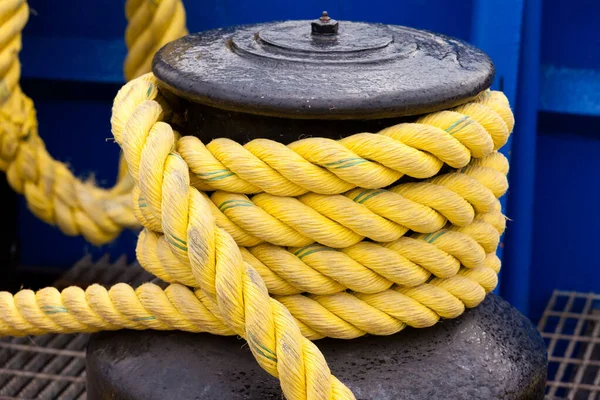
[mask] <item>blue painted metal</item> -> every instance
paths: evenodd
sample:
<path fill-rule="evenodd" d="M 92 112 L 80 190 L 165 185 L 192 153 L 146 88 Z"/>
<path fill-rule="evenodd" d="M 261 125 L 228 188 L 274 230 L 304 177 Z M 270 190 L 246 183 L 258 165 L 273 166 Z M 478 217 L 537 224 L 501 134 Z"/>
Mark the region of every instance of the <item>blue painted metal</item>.
<path fill-rule="evenodd" d="M 541 90 L 539 104 L 541 111 L 582 115 L 600 116 L 600 68 L 596 69 L 582 69 L 562 67 L 558 67 L 551 64 L 547 64 L 542 66 L 540 81 Z"/>
<path fill-rule="evenodd" d="M 532 253 L 531 276 L 536 278 L 529 286 L 529 315 L 535 319 L 541 315 L 545 301 L 549 298 L 553 289 L 600 292 L 600 268 L 594 250 L 597 246 L 595 238 L 597 229 L 600 224 L 592 199 L 597 197 L 598 193 L 596 182 L 600 173 L 600 164 L 597 160 L 600 152 L 600 133 L 598 129 L 600 118 L 600 41 L 598 21 L 600 14 L 600 2 L 589 0 L 577 0 L 564 7 L 564 2 L 557 0 L 546 0 L 544 4 L 542 24 L 539 120 L 535 166 L 536 173 L 531 242 Z"/>
<path fill-rule="evenodd" d="M 532 214 L 534 219 L 532 241 L 532 282 L 529 290 L 530 296 L 529 314 L 536 319 L 541 315 L 546 302 L 554 289 L 600 292 L 600 265 L 596 253 L 598 246 L 597 232 L 600 225 L 600 215 L 597 211 L 598 181 L 600 174 L 600 129 L 592 127 L 599 126 L 600 118 L 583 118 L 567 115 L 541 114 L 537 144 L 535 198 Z"/>
<path fill-rule="evenodd" d="M 472 7 L 472 0 L 445 1 L 441 0 L 405 0 L 401 2 L 392 2 L 385 0 L 357 1 L 321 0 L 285 1 L 269 0 L 257 1 L 239 0 L 205 0 L 200 2 L 186 1 L 186 7 L 189 16 L 188 23 L 191 31 L 241 24 L 291 19 L 313 19 L 319 16 L 322 10 L 327 10 L 332 17 L 339 20 L 349 20 L 401 24 L 423 29 L 430 29 L 468 40 L 470 29 L 470 15 Z"/>
<path fill-rule="evenodd" d="M 517 80 L 519 64 L 519 57 L 521 42 L 521 34 L 524 4 L 522 0 L 476 0 L 473 5 L 471 43 L 485 51 L 494 62 L 496 69 L 496 77 L 492 87 L 497 90 L 502 90 L 508 98 L 511 104 L 515 104 L 517 92 Z M 502 148 L 502 152 L 510 159 L 512 143 L 511 137 L 506 145 Z M 498 257 L 503 257 L 504 240 L 501 241 L 498 251 Z M 503 211 L 505 209 L 506 196 L 502 200 Z M 495 291 L 499 292 L 503 272 L 500 276 L 500 284 Z M 502 36 L 497 34 L 503 32 Z"/>
<path fill-rule="evenodd" d="M 32 12 L 24 30 L 23 47 L 21 54 L 24 78 L 34 78 L 60 80 L 123 83 L 122 65 L 126 52 L 123 36 L 126 26 L 124 11 L 124 1 L 111 1 L 107 2 L 98 0 L 74 2 L 69 0 L 54 0 L 50 2 L 41 0 L 28 0 Z"/>
<path fill-rule="evenodd" d="M 548 64 L 560 67 L 579 69 L 600 69 L 600 38 L 598 22 L 600 18 L 600 3 L 596 0 L 572 0 L 567 3 L 563 0 L 543 0 L 543 18 L 542 22 L 541 53 L 542 64 Z"/>
<path fill-rule="evenodd" d="M 126 47 L 122 38 L 116 39 L 111 39 L 76 37 L 55 37 L 25 36 L 23 42 L 24 51 L 21 58 L 23 62 L 23 77 L 31 79 L 43 79 L 87 82 L 124 83 L 122 68 L 123 61 L 127 53 Z"/>
<path fill-rule="evenodd" d="M 517 91 L 517 79 L 519 64 L 519 55 L 521 44 L 521 34 L 524 4 L 524 0 L 475 0 L 473 5 L 471 37 L 470 42 L 484 51 L 490 56 L 496 66 L 496 76 L 493 88 L 497 90 L 502 90 L 508 98 L 511 104 L 515 104 Z"/>
<path fill-rule="evenodd" d="M 113 141 L 110 128 L 111 102 L 120 85 L 95 84 L 75 82 L 34 81 L 25 80 L 23 89 L 35 99 L 40 130 L 49 151 L 55 158 L 67 163 L 78 176 L 85 179 L 92 178 L 101 185 L 107 187 L 113 184 L 116 176 L 120 149 Z M 86 254 L 97 256 L 107 253 L 116 255 L 127 254 L 131 259 L 134 255 L 136 234 L 129 231 L 123 233 L 119 240 L 101 247 L 92 246 L 80 237 L 75 238 L 64 236 L 57 228 L 43 223 L 30 213 L 22 198 L 19 213 L 19 234 L 21 241 L 21 264 L 36 266 L 67 267 Z"/>
<path fill-rule="evenodd" d="M 518 124 L 513 135 L 511 162 L 510 185 L 507 208 L 507 214 L 510 219 L 505 240 L 504 268 L 501 294 L 521 312 L 528 313 L 529 304 L 532 254 L 531 242 L 532 228 L 532 211 L 534 195 L 535 157 L 535 149 L 537 125 L 538 83 L 539 77 L 542 0 L 527 0 L 525 3 L 520 65 L 515 114 Z"/>
<path fill-rule="evenodd" d="M 600 16 L 600 3 L 594 0 L 577 0 L 570 3 L 568 7 L 564 7 L 564 2 L 560 0 L 546 0 L 544 6 L 541 48 L 541 60 L 542 64 L 541 79 L 540 111 L 586 115 L 600 115 L 600 37 L 598 23 Z"/>

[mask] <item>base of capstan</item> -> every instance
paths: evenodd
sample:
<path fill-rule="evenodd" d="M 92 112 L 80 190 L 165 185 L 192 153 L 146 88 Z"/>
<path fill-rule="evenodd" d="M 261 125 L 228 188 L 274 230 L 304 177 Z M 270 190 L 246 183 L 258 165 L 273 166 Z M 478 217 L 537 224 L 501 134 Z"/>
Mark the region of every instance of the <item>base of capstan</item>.
<path fill-rule="evenodd" d="M 543 399 L 546 379 L 547 357 L 544 342 L 532 323 L 501 298 L 490 294 L 480 306 L 453 320 L 445 320 L 428 329 L 407 329 L 395 335 L 384 337 L 368 336 L 353 340 L 324 339 L 316 342 L 326 358 L 333 373 L 352 390 L 358 399 L 390 400 L 395 399 Z M 91 400 L 104 399 L 257 399 L 282 399 L 278 380 L 270 376 L 258 366 L 244 340 L 239 338 L 177 332 L 134 331 L 101 332 L 92 336 L 87 349 L 87 398 Z"/>

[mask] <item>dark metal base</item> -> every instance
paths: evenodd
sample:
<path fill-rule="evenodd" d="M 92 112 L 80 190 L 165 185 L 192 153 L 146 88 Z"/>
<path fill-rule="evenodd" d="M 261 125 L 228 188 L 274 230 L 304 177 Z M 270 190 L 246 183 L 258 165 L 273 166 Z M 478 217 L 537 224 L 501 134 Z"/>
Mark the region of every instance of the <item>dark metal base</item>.
<path fill-rule="evenodd" d="M 489 295 L 482 305 L 453 320 L 442 321 L 429 329 L 409 329 L 388 337 L 365 337 L 350 341 L 326 339 L 317 342 L 335 375 L 352 389 L 358 399 L 390 400 L 395 399 L 543 399 L 547 365 L 547 356 L 543 340 L 533 325 L 515 309 L 497 296 Z M 245 342 L 238 338 L 176 332 L 143 332 L 121 331 L 100 333 L 92 336 L 87 351 L 87 395 L 89 400 L 104 399 L 278 399 L 282 397 L 278 381 L 262 370 L 254 360 Z"/>
<path fill-rule="evenodd" d="M 182 101 L 185 117 L 185 124 L 180 131 L 193 135 L 201 139 L 206 144 L 215 139 L 225 137 L 244 144 L 254 139 L 263 138 L 270 139 L 285 144 L 309 137 L 319 137 L 337 140 L 350 135 L 362 132 L 375 133 L 385 128 L 404 122 L 413 122 L 417 117 L 403 117 L 383 119 L 330 120 L 308 119 L 296 119 L 272 117 L 220 109 L 195 103 Z"/>

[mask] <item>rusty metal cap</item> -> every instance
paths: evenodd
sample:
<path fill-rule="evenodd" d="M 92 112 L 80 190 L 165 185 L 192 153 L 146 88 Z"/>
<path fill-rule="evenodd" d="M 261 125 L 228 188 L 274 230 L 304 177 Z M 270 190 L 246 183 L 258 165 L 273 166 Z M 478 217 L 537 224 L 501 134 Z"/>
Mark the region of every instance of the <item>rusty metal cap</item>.
<path fill-rule="evenodd" d="M 455 39 L 430 32 L 399 26 L 332 20 L 325 13 L 319 20 L 278 22 L 219 29 L 188 35 L 164 46 L 156 55 L 153 62 L 153 71 L 163 85 L 180 96 L 202 104 L 232 111 L 289 118 L 330 119 L 363 119 L 386 118 L 420 114 L 447 108 L 464 103 L 491 85 L 494 75 L 494 67 L 488 56 L 471 45 Z"/>

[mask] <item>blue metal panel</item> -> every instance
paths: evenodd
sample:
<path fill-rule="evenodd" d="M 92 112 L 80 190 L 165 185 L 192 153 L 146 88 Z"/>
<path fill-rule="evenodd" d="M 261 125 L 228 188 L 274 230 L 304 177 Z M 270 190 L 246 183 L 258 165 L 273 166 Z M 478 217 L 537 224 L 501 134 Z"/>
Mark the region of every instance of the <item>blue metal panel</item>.
<path fill-rule="evenodd" d="M 127 51 L 122 38 L 116 39 L 73 37 L 61 37 L 25 36 L 23 42 L 24 50 L 21 57 L 23 64 L 23 75 L 25 79 L 30 78 L 90 82 L 124 83 L 122 67 Z"/>
<path fill-rule="evenodd" d="M 530 314 L 535 320 L 541 315 L 545 304 L 551 295 L 553 289 L 588 292 L 600 290 L 600 263 L 595 251 L 598 247 L 597 231 L 600 226 L 600 214 L 597 210 L 598 187 L 597 182 L 600 175 L 600 118 L 589 118 L 579 122 L 573 117 L 564 116 L 542 115 L 537 152 L 535 194 L 535 202 L 532 212 L 534 218 L 532 278 L 530 292 Z"/>
<path fill-rule="evenodd" d="M 544 0 L 543 36 L 541 38 L 541 59 L 543 64 L 550 64 L 555 66 L 579 69 L 586 69 L 591 68 L 600 69 L 600 37 L 598 23 L 600 19 L 600 3 L 596 0 L 572 0 L 567 3 L 563 0 Z"/>
<path fill-rule="evenodd" d="M 472 30 L 470 42 L 484 51 L 490 56 L 496 66 L 496 77 L 493 85 L 494 89 L 503 91 L 511 104 L 515 104 L 517 91 L 517 79 L 519 64 L 519 55 L 521 44 L 521 34 L 523 14 L 524 0 L 475 0 L 472 18 Z M 503 150 L 509 148 L 508 144 Z"/>
<path fill-rule="evenodd" d="M 510 181 L 511 185 L 507 214 L 511 220 L 506 238 L 505 271 L 501 293 L 511 302 L 534 319 L 538 318 L 553 289 L 588 291 L 600 291 L 600 275 L 597 261 L 589 249 L 594 247 L 593 237 L 599 221 L 591 205 L 585 199 L 596 194 L 590 182 L 597 180 L 599 165 L 594 160 L 600 150 L 597 129 L 600 112 L 600 40 L 597 21 L 600 14 L 600 5 L 597 1 L 575 0 L 565 7 L 564 2 L 557 0 L 546 0 L 542 11 L 540 0 L 526 0 L 522 53 L 516 109 L 517 124 L 514 136 Z M 541 127 L 537 126 L 538 114 L 541 119 Z"/>
<path fill-rule="evenodd" d="M 600 17 L 600 3 L 593 0 L 574 0 L 566 7 L 561 0 L 545 0 L 543 11 L 541 45 L 540 93 L 538 102 L 541 113 L 538 131 L 536 161 L 530 158 L 527 162 L 528 167 L 535 162 L 535 192 L 533 208 L 528 204 L 523 204 L 523 213 L 528 209 L 527 221 L 533 220 L 529 238 L 522 234 L 522 242 L 515 242 L 514 247 L 531 247 L 531 279 L 529 284 L 510 288 L 514 292 L 521 290 L 529 295 L 529 316 L 536 320 L 541 314 L 543 306 L 554 288 L 577 291 L 600 291 L 599 264 L 592 250 L 595 246 L 595 234 L 600 222 L 590 199 L 597 197 L 596 183 L 600 170 L 600 165 L 597 161 L 600 150 L 598 126 L 600 111 L 600 41 L 598 21 Z M 513 198 L 519 198 L 523 189 L 513 186 Z M 527 112 L 529 120 L 536 115 L 533 105 Z M 523 167 L 513 163 L 512 170 Z M 528 191 L 524 200 L 530 202 Z M 523 129 L 523 121 L 519 119 L 519 126 Z M 529 75 L 520 78 L 530 79 Z"/>
<path fill-rule="evenodd" d="M 124 10 L 124 1 L 90 1 L 74 2 L 70 0 L 55 0 L 51 1 L 34 0 L 28 2 L 32 11 L 27 25 L 24 30 L 23 50 L 21 54 L 24 78 L 60 79 L 65 80 L 99 82 L 123 82 L 122 65 L 126 52 L 123 37 L 126 25 Z"/>
<path fill-rule="evenodd" d="M 547 0 L 544 4 L 543 33 L 541 45 L 541 61 L 543 65 L 541 73 L 541 84 L 540 110 L 545 111 L 585 115 L 600 115 L 600 37 L 598 23 L 600 16 L 600 2 L 593 0 L 576 0 L 565 7 L 564 2 L 560 0 Z"/>
<path fill-rule="evenodd" d="M 502 90 L 508 98 L 510 103 L 515 106 L 517 91 L 517 79 L 519 63 L 519 57 L 521 42 L 521 33 L 523 13 L 523 0 L 476 0 L 474 4 L 471 43 L 485 51 L 494 62 L 496 69 L 496 76 L 492 89 Z M 512 140 L 511 137 L 501 151 L 510 159 Z M 502 238 L 497 254 L 503 259 L 504 238 Z M 495 292 L 500 291 L 503 273 L 501 271 L 499 285 Z M 502 206 L 505 211 L 507 196 L 502 198 Z"/>
<path fill-rule="evenodd" d="M 31 11 L 31 15 L 24 33 L 29 36 L 81 37 L 92 38 L 122 38 L 126 23 L 124 11 L 125 7 L 125 0 L 113 0 L 109 1 L 99 0 L 74 1 L 70 0 L 55 0 L 51 1 L 39 0 L 28 0 Z"/>
<path fill-rule="evenodd" d="M 598 69 L 581 69 L 562 67 L 557 67 L 551 64 L 547 64 L 542 66 L 540 81 L 541 90 L 540 99 L 540 110 L 550 112 L 600 116 L 600 64 Z"/>
<path fill-rule="evenodd" d="M 507 216 L 514 222 L 509 223 L 505 241 L 504 267 L 501 294 L 523 313 L 528 314 L 531 267 L 531 245 L 533 193 L 536 131 L 537 127 L 537 115 L 541 23 L 541 0 L 526 0 L 524 12 L 523 31 L 517 98 L 516 103 L 516 118 L 518 124 L 513 135 L 511 162 L 510 185 L 507 208 Z"/>
<path fill-rule="evenodd" d="M 355 0 L 314 0 L 292 1 L 264 0 L 259 2 L 244 0 L 206 0 L 201 2 L 185 1 L 188 14 L 188 25 L 191 31 L 241 24 L 290 19 L 313 19 L 319 17 L 322 10 L 327 10 L 332 18 L 340 19 L 407 25 L 417 28 L 433 30 L 468 40 L 470 29 L 470 16 L 472 9 L 472 0 L 445 1 L 441 0 L 405 0 L 401 2 L 394 2 L 387 0 L 372 0 L 367 2 Z"/>
<path fill-rule="evenodd" d="M 69 83 L 54 83 L 47 81 L 26 81 L 23 89 L 37 99 L 38 120 L 49 151 L 54 157 L 68 164 L 78 177 L 85 178 L 93 178 L 101 185 L 107 187 L 113 184 L 116 176 L 120 149 L 113 141 L 110 129 L 110 102 L 119 85 L 108 85 Z M 27 208 L 21 197 L 19 215 L 19 235 L 21 243 L 21 264 L 37 266 L 68 267 L 85 254 L 101 255 L 108 252 L 115 255 L 126 254 L 131 258 L 134 254 L 136 234 L 128 231 L 124 232 L 119 240 L 102 247 L 94 247 L 81 238 L 65 237 L 58 229 L 38 220 Z"/>

